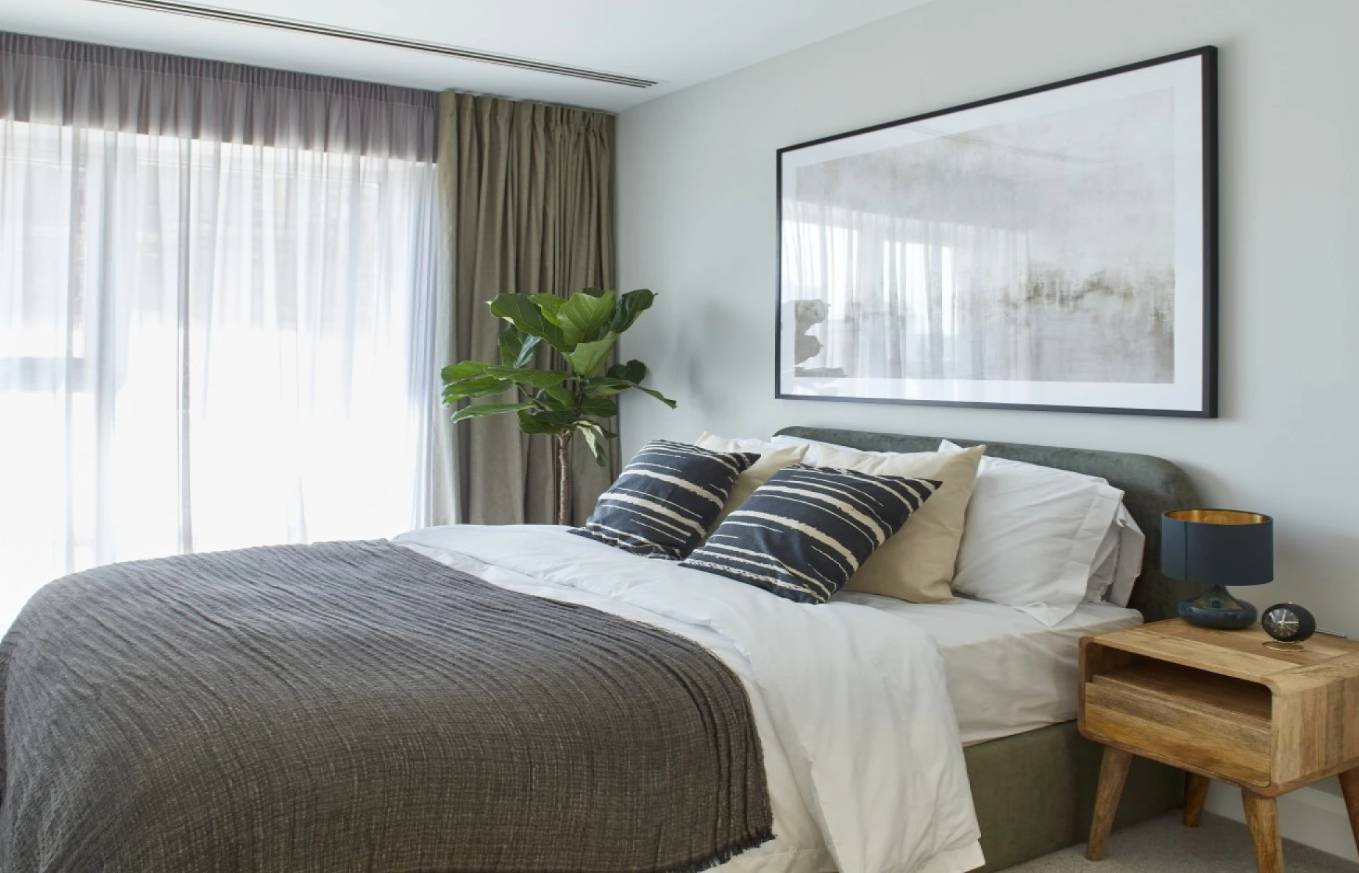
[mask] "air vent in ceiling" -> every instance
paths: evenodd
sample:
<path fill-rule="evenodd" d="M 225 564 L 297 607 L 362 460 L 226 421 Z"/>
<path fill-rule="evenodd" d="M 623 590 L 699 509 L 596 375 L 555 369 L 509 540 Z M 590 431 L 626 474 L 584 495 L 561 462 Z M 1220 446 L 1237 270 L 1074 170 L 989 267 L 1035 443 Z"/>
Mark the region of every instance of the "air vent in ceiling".
<path fill-rule="evenodd" d="M 107 4 L 317 35 L 413 50 L 473 61 L 636 88 L 646 88 L 656 85 L 656 81 L 457 47 L 347 29 L 306 22 L 165 0 L 91 0 Z"/>

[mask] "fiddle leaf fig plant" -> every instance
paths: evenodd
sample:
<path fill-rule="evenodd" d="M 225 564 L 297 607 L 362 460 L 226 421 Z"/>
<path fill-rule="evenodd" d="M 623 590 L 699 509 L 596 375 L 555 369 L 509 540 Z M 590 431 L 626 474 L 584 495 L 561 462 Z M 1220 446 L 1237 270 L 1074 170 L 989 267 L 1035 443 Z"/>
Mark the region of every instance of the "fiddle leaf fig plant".
<path fill-rule="evenodd" d="M 557 450 L 557 523 L 571 523 L 571 447 L 573 438 L 579 434 L 600 466 L 607 462 L 607 443 L 618 436 L 605 426 L 618 412 L 617 395 L 634 388 L 674 408 L 677 403 L 653 389 L 642 386 L 648 368 L 638 359 L 611 365 L 607 364 L 618 339 L 654 303 L 655 293 L 644 288 L 619 295 L 611 290 L 588 288 L 565 298 L 550 294 L 501 294 L 489 302 L 491 314 L 502 321 L 498 338 L 499 364 L 465 360 L 442 369 L 443 404 L 458 407 L 451 417 L 453 422 L 490 415 L 516 414 L 521 432 L 554 436 Z M 463 403 L 500 395 L 514 388 L 519 400 Z M 546 343 L 553 366 L 537 366 Z"/>

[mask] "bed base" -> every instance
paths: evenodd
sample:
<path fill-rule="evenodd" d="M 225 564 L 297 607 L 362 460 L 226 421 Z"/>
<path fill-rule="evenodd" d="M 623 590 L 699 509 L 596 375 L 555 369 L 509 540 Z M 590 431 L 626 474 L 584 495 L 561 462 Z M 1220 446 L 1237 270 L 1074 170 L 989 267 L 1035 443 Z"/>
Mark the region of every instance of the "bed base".
<path fill-rule="evenodd" d="M 981 845 L 987 861 L 984 871 L 1002 870 L 1086 840 L 1094 804 L 1094 798 L 1103 747 L 1080 736 L 1074 720 L 965 748 L 965 758 L 981 832 Z M 1184 773 L 1146 759 L 1134 759 L 1115 821 L 1115 828 L 1134 824 L 1182 805 L 1184 786 Z"/>

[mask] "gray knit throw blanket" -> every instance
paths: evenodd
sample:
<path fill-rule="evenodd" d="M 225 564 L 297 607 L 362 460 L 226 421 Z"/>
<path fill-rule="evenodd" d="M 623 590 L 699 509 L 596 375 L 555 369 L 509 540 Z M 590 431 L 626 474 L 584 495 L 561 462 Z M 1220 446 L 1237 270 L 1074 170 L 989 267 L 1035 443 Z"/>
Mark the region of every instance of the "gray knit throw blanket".
<path fill-rule="evenodd" d="M 710 652 L 670 633 L 588 608 L 507 591 L 384 541 L 259 548 L 113 565 L 59 579 L 35 594 L 0 645 L 0 777 L 0 869 L 8 873 L 300 873 L 369 873 L 698 871 L 771 838 L 772 818 L 760 747 L 748 699 L 738 678 Z"/>

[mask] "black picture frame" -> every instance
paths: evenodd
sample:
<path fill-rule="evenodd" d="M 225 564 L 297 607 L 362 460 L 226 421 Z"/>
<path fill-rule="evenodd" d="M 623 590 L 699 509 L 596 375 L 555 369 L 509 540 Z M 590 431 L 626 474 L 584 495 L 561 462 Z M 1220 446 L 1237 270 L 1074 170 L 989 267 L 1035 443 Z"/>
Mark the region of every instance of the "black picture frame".
<path fill-rule="evenodd" d="M 1218 340 L 1219 262 L 1217 47 L 1209 45 L 963 104 L 819 138 L 776 150 L 776 202 L 777 206 L 775 344 L 775 398 L 1072 412 L 1212 418 L 1218 415 Z M 786 270 L 785 208 L 786 174 L 790 157 L 802 151 L 977 110 L 1173 64 L 1194 63 L 1198 91 L 1197 162 L 1201 192 L 1197 229 L 1191 228 L 1201 250 L 1196 289 L 1179 289 L 1179 275 L 1174 276 L 1176 306 L 1198 302 L 1197 357 L 1185 364 L 1187 378 L 1181 379 L 1176 358 L 1176 390 L 1185 392 L 1186 402 L 1173 407 L 1133 402 L 1086 403 L 1016 402 L 971 398 L 859 396 L 840 389 L 818 394 L 807 390 L 790 391 L 784 382 L 789 368 L 784 356 L 796 339 L 787 332 L 786 308 L 785 290 Z M 1187 403 L 1191 388 L 1198 393 L 1192 405 Z M 812 377 L 836 383 L 836 376 Z M 794 363 L 792 378 L 803 378 Z M 1188 372 L 1190 364 L 1197 364 L 1192 375 Z M 1174 231 L 1184 234 L 1178 223 Z"/>

